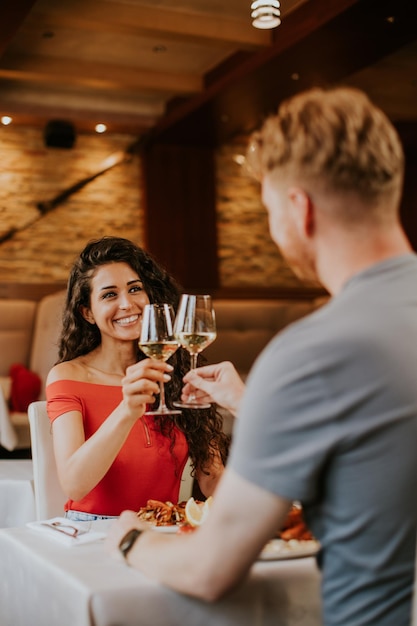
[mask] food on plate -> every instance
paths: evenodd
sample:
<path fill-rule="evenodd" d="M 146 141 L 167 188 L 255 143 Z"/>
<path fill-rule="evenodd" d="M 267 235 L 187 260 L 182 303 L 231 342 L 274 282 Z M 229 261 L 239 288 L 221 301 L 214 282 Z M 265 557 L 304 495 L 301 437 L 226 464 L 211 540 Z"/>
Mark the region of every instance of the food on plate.
<path fill-rule="evenodd" d="M 177 525 L 185 520 L 185 501 L 175 504 L 169 501 L 165 502 L 150 499 L 147 502 L 146 506 L 140 508 L 137 514 L 138 518 L 144 521 L 146 521 L 156 526 L 160 526 Z"/>
<path fill-rule="evenodd" d="M 147 521 L 155 526 L 170 526 L 175 525 L 183 528 L 182 533 L 190 529 L 201 525 L 207 517 L 212 501 L 212 496 L 205 501 L 196 500 L 192 497 L 185 501 L 175 504 L 169 501 L 165 502 L 157 500 L 148 500 L 146 506 L 140 508 L 137 514 L 138 518 L 143 521 Z"/>
<path fill-rule="evenodd" d="M 189 532 L 197 528 L 203 524 L 207 518 L 213 499 L 211 496 L 205 501 L 196 500 L 192 497 L 177 504 L 167 501 L 165 502 L 151 499 L 147 501 L 146 506 L 140 508 L 137 515 L 140 520 L 145 521 L 157 527 L 166 526 L 177 526 L 180 532 Z M 294 502 L 281 529 L 277 532 L 276 537 L 286 542 L 303 541 L 314 541 L 314 537 L 306 525 L 303 515 L 302 506 Z"/>
<path fill-rule="evenodd" d="M 301 541 L 306 541 L 313 540 L 314 538 L 311 532 L 306 525 L 304 519 L 301 505 L 297 504 L 293 504 L 281 529 L 277 532 L 277 537 L 286 541 L 296 540 Z"/>

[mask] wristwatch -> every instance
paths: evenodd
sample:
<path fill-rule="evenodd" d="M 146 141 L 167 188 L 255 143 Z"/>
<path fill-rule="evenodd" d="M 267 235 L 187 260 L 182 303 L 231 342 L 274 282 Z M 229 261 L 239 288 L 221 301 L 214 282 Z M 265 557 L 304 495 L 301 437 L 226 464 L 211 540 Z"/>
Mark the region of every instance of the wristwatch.
<path fill-rule="evenodd" d="M 138 538 L 143 531 L 135 528 L 128 531 L 122 539 L 119 544 L 119 549 L 125 560 L 127 560 L 128 553 L 129 553 Z"/>

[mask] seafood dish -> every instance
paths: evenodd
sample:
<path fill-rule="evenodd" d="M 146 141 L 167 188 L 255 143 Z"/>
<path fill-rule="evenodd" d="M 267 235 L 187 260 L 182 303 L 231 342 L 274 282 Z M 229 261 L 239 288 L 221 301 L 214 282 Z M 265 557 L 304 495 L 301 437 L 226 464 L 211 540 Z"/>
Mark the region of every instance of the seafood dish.
<path fill-rule="evenodd" d="M 169 501 L 163 502 L 158 500 L 148 499 L 146 506 L 140 508 L 137 514 L 138 518 L 151 524 L 157 526 L 165 526 L 178 525 L 185 521 L 185 511 L 186 501 L 175 504 Z"/>
<path fill-rule="evenodd" d="M 301 505 L 294 502 L 282 527 L 277 533 L 277 537 L 285 541 L 297 540 L 302 541 L 306 541 L 315 540 L 311 532 L 308 528 L 305 522 Z"/>

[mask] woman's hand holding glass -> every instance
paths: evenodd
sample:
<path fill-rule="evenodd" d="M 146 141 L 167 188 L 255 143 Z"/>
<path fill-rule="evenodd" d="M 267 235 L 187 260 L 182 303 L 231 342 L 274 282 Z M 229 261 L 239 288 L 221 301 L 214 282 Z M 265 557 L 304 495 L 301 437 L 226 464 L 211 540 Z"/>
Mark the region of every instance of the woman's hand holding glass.
<path fill-rule="evenodd" d="M 159 394 L 160 390 L 160 383 L 168 382 L 173 369 L 170 364 L 152 359 L 145 359 L 127 367 L 122 383 L 123 402 L 129 413 L 136 419 L 138 415 L 144 415 L 147 406 L 152 405 L 155 401 L 155 396 Z"/>
<path fill-rule="evenodd" d="M 150 304 L 145 306 L 143 314 L 141 333 L 139 341 L 139 347 L 146 356 L 164 362 L 168 360 L 175 352 L 180 345 L 174 335 L 173 325 L 174 321 L 174 314 L 172 306 L 167 304 Z M 182 411 L 169 409 L 165 402 L 165 394 L 164 383 L 160 380 L 160 399 L 159 406 L 154 410 L 146 411 L 145 415 L 180 414 Z"/>

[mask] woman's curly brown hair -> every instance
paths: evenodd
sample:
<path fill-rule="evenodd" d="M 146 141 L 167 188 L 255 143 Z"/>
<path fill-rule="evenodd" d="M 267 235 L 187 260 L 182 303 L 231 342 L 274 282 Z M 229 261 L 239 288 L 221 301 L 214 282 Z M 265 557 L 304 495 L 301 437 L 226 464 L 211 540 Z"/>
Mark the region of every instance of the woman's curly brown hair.
<path fill-rule="evenodd" d="M 176 312 L 179 303 L 180 289 L 176 281 L 146 252 L 127 239 L 108 236 L 88 243 L 73 265 L 68 279 L 66 301 L 64 309 L 62 330 L 59 343 L 59 362 L 68 361 L 92 351 L 101 343 L 101 334 L 96 325 L 89 324 L 84 318 L 81 312 L 81 306 L 90 307 L 91 281 L 98 267 L 111 263 L 126 263 L 138 274 L 151 303 L 170 303 Z M 175 425 L 183 431 L 187 440 L 194 473 L 199 470 L 203 472 L 218 450 L 223 461 L 226 460 L 229 440 L 222 430 L 222 419 L 213 407 L 208 410 L 183 409 L 181 415 L 169 416 L 158 416 L 156 422 L 157 426 L 163 434 L 171 439 L 171 450 L 174 444 L 174 436 L 173 429 Z M 190 367 L 190 359 L 188 353 L 180 347 L 169 362 L 175 367 L 170 382 L 166 384 L 166 398 L 168 402 L 180 397 L 183 377 Z M 137 348 L 137 361 L 147 357 Z"/>

